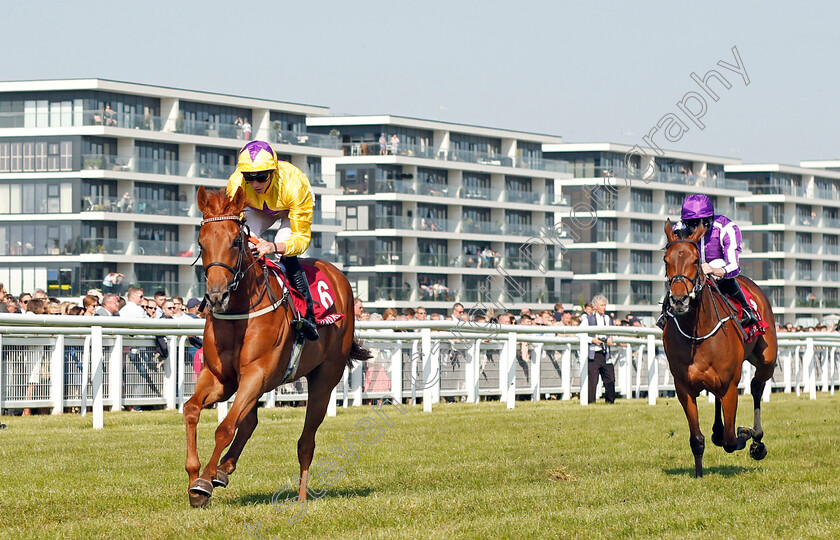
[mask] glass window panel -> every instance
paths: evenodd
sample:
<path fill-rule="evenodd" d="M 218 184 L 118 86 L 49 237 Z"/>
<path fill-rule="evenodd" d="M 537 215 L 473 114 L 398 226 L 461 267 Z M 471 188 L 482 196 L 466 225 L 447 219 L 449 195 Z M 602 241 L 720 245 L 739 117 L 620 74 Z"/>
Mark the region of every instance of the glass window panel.
<path fill-rule="evenodd" d="M 35 171 L 34 162 L 34 158 L 35 142 L 27 142 L 23 144 L 23 172 L 31 172 Z"/>
<path fill-rule="evenodd" d="M 41 214 L 46 213 L 47 209 L 47 188 L 46 184 L 42 183 L 34 184 L 35 190 L 34 201 L 38 213 Z"/>
<path fill-rule="evenodd" d="M 12 184 L 10 187 L 10 213 L 17 214 L 21 213 L 21 184 Z"/>
<path fill-rule="evenodd" d="M 61 148 L 60 149 L 61 152 L 60 157 L 60 169 L 64 171 L 72 170 L 72 166 L 73 150 L 71 141 L 62 141 L 60 144 Z"/>
<path fill-rule="evenodd" d="M 9 143 L 0 143 L 0 172 L 9 172 L 10 168 L 10 147 Z"/>
<path fill-rule="evenodd" d="M 7 184 L 0 184 L 0 214 L 10 214 L 10 186 Z"/>
<path fill-rule="evenodd" d="M 38 171 L 46 171 L 47 151 L 47 142 L 35 142 L 35 169 Z"/>
<path fill-rule="evenodd" d="M 62 183 L 60 187 L 60 212 L 65 213 L 71 213 L 73 210 L 73 202 L 72 198 L 73 194 L 72 184 L 68 182 L 69 183 Z"/>
<path fill-rule="evenodd" d="M 22 187 L 22 213 L 34 213 L 36 208 L 35 201 L 35 186 L 32 184 L 24 184 Z"/>

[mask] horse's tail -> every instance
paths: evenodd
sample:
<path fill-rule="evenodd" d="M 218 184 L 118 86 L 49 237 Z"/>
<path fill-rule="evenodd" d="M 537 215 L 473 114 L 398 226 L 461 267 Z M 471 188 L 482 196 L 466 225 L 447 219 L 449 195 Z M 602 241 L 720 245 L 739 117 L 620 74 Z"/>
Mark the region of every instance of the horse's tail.
<path fill-rule="evenodd" d="M 352 368 L 354 360 L 364 361 L 372 358 L 373 356 L 371 352 L 367 349 L 362 347 L 355 339 L 352 344 L 350 353 L 348 358 L 346 362 L 347 366 Z"/>

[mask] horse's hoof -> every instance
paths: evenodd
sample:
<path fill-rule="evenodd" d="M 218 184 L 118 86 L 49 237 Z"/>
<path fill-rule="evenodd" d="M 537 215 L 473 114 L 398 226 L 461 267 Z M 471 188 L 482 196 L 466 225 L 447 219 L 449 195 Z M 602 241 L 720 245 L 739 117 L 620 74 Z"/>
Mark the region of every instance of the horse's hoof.
<path fill-rule="evenodd" d="M 755 432 L 752 428 L 743 427 L 739 427 L 737 431 L 737 435 L 739 438 L 743 436 L 744 436 L 748 439 L 750 439 L 754 436 Z"/>
<path fill-rule="evenodd" d="M 210 500 L 210 496 L 204 494 L 189 492 L 189 498 L 191 507 L 196 508 L 203 508 L 207 506 Z"/>
<path fill-rule="evenodd" d="M 723 447 L 723 433 L 721 432 L 713 432 L 711 439 L 712 443 L 715 445 L 719 447 Z"/>
<path fill-rule="evenodd" d="M 212 494 L 213 490 L 213 485 L 212 483 L 202 478 L 197 478 L 189 488 L 189 493 L 197 495 L 204 495 L 209 498 Z"/>
<path fill-rule="evenodd" d="M 761 442 L 753 442 L 750 448 L 750 456 L 755 460 L 761 460 L 765 458 L 767 454 L 767 450 L 765 444 Z"/>
<path fill-rule="evenodd" d="M 212 481 L 213 488 L 217 487 L 226 488 L 229 482 L 229 476 L 224 472 L 218 469 L 217 468 L 216 474 Z"/>

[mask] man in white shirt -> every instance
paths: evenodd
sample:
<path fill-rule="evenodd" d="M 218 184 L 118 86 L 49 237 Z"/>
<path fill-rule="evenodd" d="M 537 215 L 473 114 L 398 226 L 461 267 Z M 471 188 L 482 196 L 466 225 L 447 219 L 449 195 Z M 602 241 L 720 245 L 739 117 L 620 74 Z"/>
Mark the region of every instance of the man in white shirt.
<path fill-rule="evenodd" d="M 141 301 L 144 299 L 143 290 L 137 287 L 129 287 L 126 297 L 126 304 L 119 312 L 119 317 L 138 318 L 146 318 L 147 316 L 146 310 L 141 305 Z"/>
<path fill-rule="evenodd" d="M 610 356 L 609 346 L 613 344 L 613 337 L 602 334 L 591 336 L 588 358 L 588 403 L 595 403 L 595 395 L 599 374 L 604 384 L 605 399 L 608 404 L 614 403 L 615 397 L 615 377 L 614 366 Z M 593 326 L 610 326 L 614 324 L 611 318 L 606 314 L 607 300 L 605 296 L 599 294 L 594 297 L 591 303 L 594 310 L 593 314 L 584 314 L 581 318 L 580 327 Z"/>

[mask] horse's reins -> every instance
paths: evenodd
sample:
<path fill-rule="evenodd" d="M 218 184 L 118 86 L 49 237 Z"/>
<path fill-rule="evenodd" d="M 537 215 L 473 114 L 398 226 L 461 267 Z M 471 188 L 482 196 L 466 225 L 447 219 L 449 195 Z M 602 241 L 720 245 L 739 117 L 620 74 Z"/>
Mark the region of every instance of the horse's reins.
<path fill-rule="evenodd" d="M 713 335 L 729 320 L 734 320 L 731 309 L 723 294 L 719 289 L 716 282 L 712 281 L 712 286 L 723 299 L 727 305 L 727 316 L 722 318 L 716 302 L 712 298 L 712 302 L 718 321 L 714 328 L 710 332 L 703 336 L 699 337 L 687 334 L 680 326 L 677 316 L 666 310 L 666 314 L 673 320 L 679 332 L 683 337 L 696 341 L 701 341 L 707 339 Z M 686 280 L 692 284 L 692 288 L 688 296 L 693 299 L 702 292 L 706 278 L 703 274 L 702 270 L 702 266 L 698 257 L 697 266 L 697 273 L 696 280 L 681 274 L 676 275 L 668 279 L 669 290 L 674 282 L 681 282 L 687 289 Z M 689 243 L 700 253 L 700 248 L 696 242 L 688 239 L 679 239 L 668 243 L 666 246 L 666 251 L 673 245 L 679 243 Z M 739 329 L 741 336 L 746 340 L 747 338 L 746 333 L 740 326 L 740 324 L 735 324 Z"/>
<path fill-rule="evenodd" d="M 210 313 L 216 318 L 223 320 L 242 320 L 257 317 L 273 311 L 283 303 L 287 296 L 287 289 L 284 288 L 284 292 L 281 298 L 277 299 L 269 282 L 269 275 L 263 258 L 256 258 L 246 269 L 242 269 L 244 257 L 244 247 L 246 240 L 245 230 L 242 226 L 242 219 L 238 216 L 229 215 L 210 218 L 202 220 L 201 226 L 208 222 L 227 221 L 227 220 L 236 221 L 239 225 L 239 234 L 233 245 L 239 249 L 238 261 L 235 268 L 221 262 L 215 261 L 204 266 L 205 277 L 209 267 L 219 266 L 231 272 L 234 278 L 229 286 L 229 290 L 236 290 L 241 280 L 258 262 L 262 261 L 263 273 L 265 278 L 264 287 L 256 301 L 244 311 L 228 313 Z M 272 304 L 257 311 L 251 311 L 261 303 L 267 293 Z M 255 244 L 259 241 L 252 236 L 248 236 L 247 240 Z M 205 296 L 203 303 L 207 301 Z"/>

